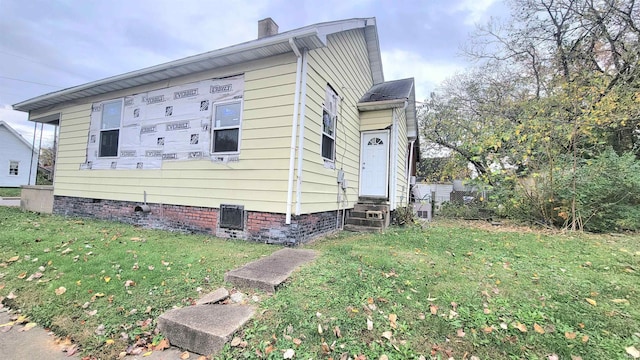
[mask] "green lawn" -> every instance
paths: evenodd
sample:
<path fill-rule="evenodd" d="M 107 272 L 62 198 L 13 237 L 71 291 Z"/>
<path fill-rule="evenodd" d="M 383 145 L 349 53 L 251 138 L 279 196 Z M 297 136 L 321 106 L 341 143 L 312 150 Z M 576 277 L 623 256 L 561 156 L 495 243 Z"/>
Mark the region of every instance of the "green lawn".
<path fill-rule="evenodd" d="M 21 188 L 12 188 L 0 187 L 0 198 L 3 197 L 20 197 L 21 193 Z"/>
<path fill-rule="evenodd" d="M 307 247 L 321 252 L 317 260 L 294 274 L 288 284 L 271 297 L 262 294 L 258 314 L 239 335 L 245 347 L 226 347 L 219 359 L 281 359 L 288 348 L 300 359 L 356 358 L 378 359 L 384 354 L 391 359 L 433 358 L 526 359 L 547 359 L 555 353 L 560 359 L 628 359 L 626 347 L 640 348 L 640 310 L 638 292 L 640 265 L 640 235 L 551 234 L 524 229 L 480 228 L 470 224 L 438 222 L 427 228 L 391 229 L 385 234 L 369 235 L 344 234 L 319 240 Z M 0 298 L 13 293 L 15 299 L 4 301 L 22 308 L 33 320 L 81 343 L 85 352 L 104 358 L 116 355 L 137 338 L 154 337 L 144 320 L 153 319 L 171 306 L 187 306 L 198 297 L 198 287 L 204 292 L 224 285 L 223 272 L 278 249 L 273 246 L 140 229 L 119 224 L 22 213 L 16 209 L 0 208 Z M 32 274 L 40 272 L 43 277 L 27 281 Z M 104 331 L 94 332 L 103 324 Z"/>

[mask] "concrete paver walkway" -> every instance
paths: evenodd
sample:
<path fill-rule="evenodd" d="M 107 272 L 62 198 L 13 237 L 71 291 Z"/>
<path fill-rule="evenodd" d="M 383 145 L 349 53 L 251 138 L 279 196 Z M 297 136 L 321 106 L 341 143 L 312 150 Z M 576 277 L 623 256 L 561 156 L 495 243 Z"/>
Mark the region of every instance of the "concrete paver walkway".
<path fill-rule="evenodd" d="M 24 359 L 55 360 L 62 360 L 77 359 L 76 355 L 72 357 L 67 357 L 67 354 L 63 352 L 63 347 L 55 343 L 55 338 L 41 327 L 35 327 L 27 331 L 18 331 L 24 327 L 24 324 L 20 325 L 14 325 L 8 332 L 3 332 L 4 328 L 0 328 L 0 358 L 5 359 L 20 360 Z M 10 322 L 10 316 L 5 308 L 0 309 L 0 325 L 5 324 Z"/>
<path fill-rule="evenodd" d="M 285 248 L 275 252 L 269 256 L 247 264 L 237 269 L 230 271 L 225 274 L 225 281 L 230 282 L 239 287 L 248 288 L 256 288 L 267 292 L 274 293 L 277 286 L 286 281 L 293 271 L 298 267 L 313 260 L 316 255 L 315 251 L 307 250 Z"/>
<path fill-rule="evenodd" d="M 20 207 L 20 198 L 4 198 L 0 197 L 0 206 L 16 207 Z"/>
<path fill-rule="evenodd" d="M 218 352 L 221 347 L 251 316 L 255 310 L 251 305 L 204 305 L 209 300 L 203 299 L 203 304 L 169 311 L 160 317 L 159 322 L 164 322 L 164 331 L 173 346 L 165 351 L 155 351 L 148 356 L 136 355 L 125 356 L 124 360 L 179 360 L 185 349 L 202 353 Z M 240 287 L 251 287 L 274 293 L 278 285 L 287 279 L 296 268 L 313 260 L 316 255 L 315 251 L 285 248 L 277 251 L 271 255 L 229 272 L 225 276 L 225 280 L 231 282 Z M 42 328 L 37 326 L 27 331 L 18 331 L 25 325 L 16 325 L 4 333 L 0 327 L 0 359 L 20 360 L 24 359 L 57 360 L 79 359 L 78 354 L 70 357 L 63 351 L 64 347 L 55 343 L 55 338 Z M 180 333 L 177 338 L 174 333 L 172 340 L 166 327 L 168 323 L 175 323 Z M 0 308 L 0 325 L 10 322 L 10 316 L 5 308 Z M 225 294 L 212 294 L 224 300 L 228 295 L 225 289 Z M 198 355 L 192 354 L 189 358 L 197 359 Z"/>

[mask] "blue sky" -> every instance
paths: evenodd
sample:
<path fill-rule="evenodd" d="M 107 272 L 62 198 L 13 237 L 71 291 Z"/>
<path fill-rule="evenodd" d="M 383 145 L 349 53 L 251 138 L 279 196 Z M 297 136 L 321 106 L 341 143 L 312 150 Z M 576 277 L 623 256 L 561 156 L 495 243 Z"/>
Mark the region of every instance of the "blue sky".
<path fill-rule="evenodd" d="M 443 80 L 469 65 L 458 51 L 478 23 L 484 23 L 492 16 L 504 16 L 507 6 L 499 0 L 390 0 L 386 1 L 352 0 L 297 1 L 283 0 L 261 1 L 179 0 L 112 0 L 108 1 L 86 0 L 0 0 L 0 119 L 7 122 L 31 142 L 34 126 L 27 121 L 27 114 L 11 110 L 10 105 L 50 92 L 254 39 L 257 35 L 257 21 L 270 16 L 278 23 L 281 32 L 320 22 L 359 17 L 376 17 L 381 47 L 385 80 L 415 77 L 417 100 L 422 100 Z M 50 130 L 45 128 L 45 141 L 51 137 Z"/>

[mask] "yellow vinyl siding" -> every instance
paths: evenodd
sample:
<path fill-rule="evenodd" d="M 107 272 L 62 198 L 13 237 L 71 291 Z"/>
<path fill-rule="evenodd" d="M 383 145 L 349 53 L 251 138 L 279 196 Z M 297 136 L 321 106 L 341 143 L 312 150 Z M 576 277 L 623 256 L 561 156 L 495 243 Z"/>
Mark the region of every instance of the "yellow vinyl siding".
<path fill-rule="evenodd" d="M 216 207 L 223 203 L 244 205 L 247 210 L 285 213 L 286 206 L 291 127 L 295 85 L 296 59 L 292 53 L 188 76 L 85 99 L 82 104 L 62 106 L 47 112 L 32 112 L 31 118 L 61 112 L 61 122 L 55 178 L 54 195 L 128 201 L 142 201 L 145 190 L 148 202 L 191 206 Z M 79 170 L 80 164 L 85 163 L 87 142 L 92 103 L 156 89 L 212 78 L 234 75 L 244 73 L 245 84 L 240 154 L 238 162 L 214 163 L 208 160 L 178 161 L 164 161 L 160 170 Z"/>
<path fill-rule="evenodd" d="M 360 126 L 360 131 L 381 130 L 386 128 L 392 124 L 393 117 L 391 109 L 383 109 L 385 110 L 365 111 L 360 113 L 360 117 L 361 121 Z"/>
<path fill-rule="evenodd" d="M 311 51 L 308 57 L 307 86 L 306 92 L 305 121 L 301 207 L 301 213 L 309 213 L 353 207 L 358 198 L 360 132 L 359 115 L 356 105 L 359 99 L 372 85 L 371 72 L 368 61 L 364 33 L 362 29 L 343 32 L 329 36 L 327 47 Z M 335 169 L 325 168 L 321 152 L 321 137 L 322 105 L 324 101 L 327 84 L 331 85 L 341 99 L 337 112 Z M 338 169 L 343 169 L 348 183 L 347 196 L 348 203 L 338 205 L 337 200 L 339 189 L 336 181 Z"/>
<path fill-rule="evenodd" d="M 393 110 L 397 118 L 398 130 L 397 155 L 395 163 L 395 170 L 397 174 L 397 180 L 395 192 L 396 200 L 396 207 L 405 206 L 407 205 L 407 201 L 406 197 L 407 191 L 407 178 L 406 174 L 407 158 L 407 149 L 408 143 L 407 139 L 405 111 L 401 108 L 397 108 Z"/>

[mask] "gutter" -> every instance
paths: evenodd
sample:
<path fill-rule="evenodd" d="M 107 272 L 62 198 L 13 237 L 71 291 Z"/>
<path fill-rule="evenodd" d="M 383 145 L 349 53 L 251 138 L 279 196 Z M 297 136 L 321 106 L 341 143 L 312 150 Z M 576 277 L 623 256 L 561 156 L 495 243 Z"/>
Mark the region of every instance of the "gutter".
<path fill-rule="evenodd" d="M 304 146 L 305 119 L 307 78 L 308 66 L 308 53 L 306 49 L 302 54 L 303 63 L 302 67 L 301 88 L 301 99 L 299 119 L 299 125 L 300 129 L 298 137 L 298 155 L 296 193 L 296 207 L 295 214 L 300 216 L 301 212 L 302 174 L 303 174 Z"/>
<path fill-rule="evenodd" d="M 298 122 L 298 116 L 300 96 L 302 69 L 303 57 L 295 43 L 293 36 L 292 38 L 289 38 L 289 43 L 297 58 L 296 80 L 294 100 L 294 108 L 292 118 L 292 129 L 290 151 L 289 167 L 286 212 L 286 219 L 285 224 L 291 224 L 291 211 L 293 196 L 294 172 L 296 145 L 296 138 Z"/>

